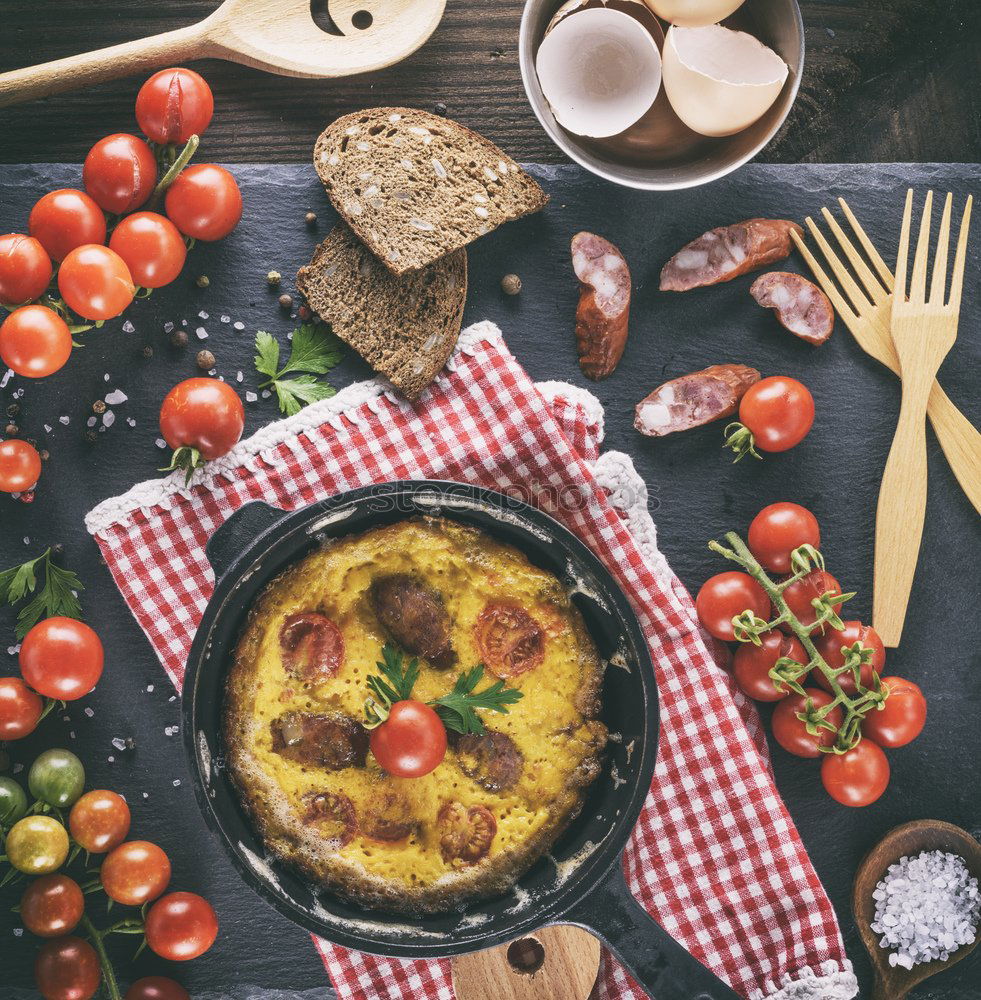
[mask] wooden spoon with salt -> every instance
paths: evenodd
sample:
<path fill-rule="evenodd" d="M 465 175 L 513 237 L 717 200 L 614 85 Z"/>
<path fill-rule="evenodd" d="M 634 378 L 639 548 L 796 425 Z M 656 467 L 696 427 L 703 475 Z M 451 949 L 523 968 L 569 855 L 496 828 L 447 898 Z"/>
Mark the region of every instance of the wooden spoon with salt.
<path fill-rule="evenodd" d="M 963 858 L 971 875 L 981 881 L 981 844 L 965 830 L 946 822 L 931 820 L 919 820 L 892 829 L 870 852 L 858 867 L 853 888 L 853 913 L 863 943 L 871 958 L 875 976 L 875 985 L 871 1000 L 903 1000 L 912 989 L 928 978 L 950 967 L 968 956 L 978 944 L 978 939 L 972 944 L 962 946 L 945 961 L 936 960 L 915 965 L 909 970 L 888 964 L 889 950 L 879 947 L 878 936 L 871 929 L 875 911 L 875 901 L 872 896 L 878 882 L 883 879 L 889 866 L 905 856 L 913 856 L 925 851 L 939 850 L 959 855 Z"/>

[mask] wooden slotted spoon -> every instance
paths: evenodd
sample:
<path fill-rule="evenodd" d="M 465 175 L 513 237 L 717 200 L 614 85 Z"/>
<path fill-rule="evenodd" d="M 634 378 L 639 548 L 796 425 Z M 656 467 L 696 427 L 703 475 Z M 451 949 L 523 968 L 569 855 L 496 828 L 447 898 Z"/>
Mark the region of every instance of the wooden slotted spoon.
<path fill-rule="evenodd" d="M 0 107 L 125 76 L 203 58 L 221 58 L 281 75 L 315 78 L 341 77 L 381 68 L 407 57 L 427 40 L 440 22 L 447 0 L 225 0 L 217 10 L 197 24 L 147 38 L 0 74 Z M 328 13 L 339 34 L 322 29 L 313 19 L 312 8 Z"/>

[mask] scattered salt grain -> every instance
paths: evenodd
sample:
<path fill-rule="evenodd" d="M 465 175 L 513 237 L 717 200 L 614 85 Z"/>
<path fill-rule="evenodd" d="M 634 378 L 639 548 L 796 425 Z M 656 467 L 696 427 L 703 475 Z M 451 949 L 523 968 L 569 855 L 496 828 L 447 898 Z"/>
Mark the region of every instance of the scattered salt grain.
<path fill-rule="evenodd" d="M 136 426 L 136 420 L 129 416 L 126 420 L 127 425 L 132 428 Z"/>
<path fill-rule="evenodd" d="M 148 684 L 146 688 L 146 692 L 151 694 L 154 690 L 155 686 L 152 684 Z"/>
<path fill-rule="evenodd" d="M 52 430 L 52 426 L 48 424 L 44 424 L 43 426 L 46 433 L 50 433 Z"/>
<path fill-rule="evenodd" d="M 203 340 L 208 338 L 208 334 L 204 327 L 200 326 L 195 329 L 195 333 L 198 338 Z"/>
<path fill-rule="evenodd" d="M 116 389 L 105 395 L 104 400 L 108 406 L 112 406 L 121 404 L 127 402 L 128 396 L 120 390 Z"/>
<path fill-rule="evenodd" d="M 173 787 L 177 787 L 181 785 L 181 780 L 179 779 L 173 779 Z"/>
<path fill-rule="evenodd" d="M 16 655 L 19 651 L 20 647 L 19 645 L 15 645 L 7 648 L 7 653 L 12 656 Z"/>
<path fill-rule="evenodd" d="M 111 742 L 115 749 L 122 751 L 126 748 L 126 744 L 124 739 L 117 737 L 113 737 Z"/>
<path fill-rule="evenodd" d="M 24 766 L 22 763 L 15 763 L 12 768 L 12 773 L 17 774 L 24 770 Z"/>
<path fill-rule="evenodd" d="M 87 426 L 91 428 L 95 426 L 98 421 L 97 417 L 93 416 L 88 418 L 87 422 Z"/>
<path fill-rule="evenodd" d="M 226 314 L 222 314 L 220 317 L 220 322 L 226 324 L 230 322 L 231 320 L 230 316 Z"/>
<path fill-rule="evenodd" d="M 93 717 L 95 713 L 91 707 L 85 707 L 84 712 L 87 717 Z"/>
<path fill-rule="evenodd" d="M 174 328 L 174 323 L 169 321 L 164 324 L 163 329 L 165 333 L 169 334 L 169 333 L 173 332 Z"/>
<path fill-rule="evenodd" d="M 107 762 L 111 764 L 115 762 L 115 757 L 111 755 L 107 757 Z"/>
<path fill-rule="evenodd" d="M 271 391 L 267 389 L 262 391 L 261 395 L 263 399 L 268 399 L 271 395 Z"/>
<path fill-rule="evenodd" d="M 144 799 L 148 799 L 149 797 L 149 793 L 144 791 L 143 793 L 142 791 L 142 796 Z"/>
<path fill-rule="evenodd" d="M 112 426 L 115 421 L 115 413 L 111 410 L 107 410 L 103 415 L 103 423 L 104 427 L 108 428 Z"/>
<path fill-rule="evenodd" d="M 168 446 L 165 440 L 161 438 L 157 438 L 155 442 L 157 447 L 163 450 L 167 449 Z"/>
<path fill-rule="evenodd" d="M 70 421 L 70 416 L 64 415 L 59 417 L 59 422 L 63 425 L 69 425 Z"/>
<path fill-rule="evenodd" d="M 245 327 L 243 322 L 237 321 L 233 325 L 233 329 L 240 331 L 244 330 Z"/>
<path fill-rule="evenodd" d="M 249 403 L 253 403 L 258 400 L 258 396 L 255 392 L 247 391 L 245 395 L 246 401 Z"/>
<path fill-rule="evenodd" d="M 236 375 L 236 381 L 239 383 L 243 382 L 244 376 L 242 371 L 238 371 Z"/>
<path fill-rule="evenodd" d="M 209 313 L 203 310 L 198 312 L 198 317 L 203 320 L 207 320 L 209 317 Z"/>
<path fill-rule="evenodd" d="M 135 332 L 135 328 L 132 322 L 128 320 L 125 320 L 122 326 L 122 331 L 125 333 L 131 333 Z"/>
<path fill-rule="evenodd" d="M 109 383 L 110 379 L 110 374 L 108 373 L 104 373 L 104 381 Z"/>
<path fill-rule="evenodd" d="M 18 938 L 22 936 L 24 932 L 23 928 L 14 928 L 13 931 L 14 936 Z"/>
<path fill-rule="evenodd" d="M 8 369 L 0 381 L 0 389 L 5 388 L 11 378 L 12 378 L 14 374 L 13 370 Z"/>

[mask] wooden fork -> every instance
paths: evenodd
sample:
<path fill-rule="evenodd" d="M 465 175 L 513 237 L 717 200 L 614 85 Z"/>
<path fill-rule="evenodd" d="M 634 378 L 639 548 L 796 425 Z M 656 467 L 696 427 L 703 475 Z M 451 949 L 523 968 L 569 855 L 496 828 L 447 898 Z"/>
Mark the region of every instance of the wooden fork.
<path fill-rule="evenodd" d="M 832 301 L 840 317 L 863 350 L 899 376 L 900 364 L 890 333 L 894 277 L 845 200 L 839 197 L 838 202 L 870 264 L 871 268 L 828 209 L 822 207 L 822 214 L 847 259 L 864 287 L 864 293 L 810 216 L 804 222 L 848 297 L 849 302 L 796 233 L 791 233 L 798 248 L 818 282 Z M 972 425 L 935 381 L 930 391 L 927 413 L 949 464 L 964 492 L 977 511 L 981 514 L 981 432 Z"/>

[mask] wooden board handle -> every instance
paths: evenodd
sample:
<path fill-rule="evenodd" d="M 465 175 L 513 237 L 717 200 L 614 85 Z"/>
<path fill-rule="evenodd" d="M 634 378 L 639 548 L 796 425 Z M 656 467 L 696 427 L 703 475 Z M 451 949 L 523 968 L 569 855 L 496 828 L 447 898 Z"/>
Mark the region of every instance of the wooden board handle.
<path fill-rule="evenodd" d="M 963 490 L 977 511 L 981 514 L 981 434 L 954 404 L 938 383 L 934 382 L 929 397 L 928 412 L 932 425 L 949 464 Z"/>
<path fill-rule="evenodd" d="M 90 86 L 107 80 L 156 69 L 169 64 L 178 64 L 210 55 L 207 20 L 198 24 L 153 36 L 0 74 L 0 107 L 47 96 L 68 90 Z"/>

